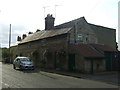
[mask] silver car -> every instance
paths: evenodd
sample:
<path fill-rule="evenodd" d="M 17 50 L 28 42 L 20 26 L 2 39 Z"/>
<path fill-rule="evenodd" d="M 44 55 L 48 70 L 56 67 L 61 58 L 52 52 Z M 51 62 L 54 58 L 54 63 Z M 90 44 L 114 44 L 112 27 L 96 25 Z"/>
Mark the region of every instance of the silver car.
<path fill-rule="evenodd" d="M 17 57 L 13 62 L 13 67 L 14 69 L 18 68 L 22 70 L 25 69 L 34 69 L 34 65 L 32 61 L 31 61 L 29 57 Z"/>

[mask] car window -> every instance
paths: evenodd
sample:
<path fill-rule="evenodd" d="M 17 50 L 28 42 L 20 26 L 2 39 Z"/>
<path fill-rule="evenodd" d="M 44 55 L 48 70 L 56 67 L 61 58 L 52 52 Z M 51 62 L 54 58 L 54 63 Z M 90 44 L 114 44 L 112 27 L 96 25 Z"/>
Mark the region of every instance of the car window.
<path fill-rule="evenodd" d="M 30 59 L 28 58 L 22 58 L 19 60 L 24 61 L 30 61 Z"/>
<path fill-rule="evenodd" d="M 17 58 L 16 61 L 19 61 L 21 59 Z"/>

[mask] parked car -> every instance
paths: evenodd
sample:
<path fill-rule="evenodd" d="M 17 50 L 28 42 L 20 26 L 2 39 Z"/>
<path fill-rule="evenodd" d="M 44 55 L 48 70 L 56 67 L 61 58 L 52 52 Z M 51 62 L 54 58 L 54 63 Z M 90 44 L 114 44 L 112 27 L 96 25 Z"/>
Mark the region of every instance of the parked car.
<path fill-rule="evenodd" d="M 29 57 L 17 57 L 13 62 L 13 67 L 14 69 L 18 68 L 22 70 L 27 69 L 34 69 L 34 64 L 30 59 Z"/>

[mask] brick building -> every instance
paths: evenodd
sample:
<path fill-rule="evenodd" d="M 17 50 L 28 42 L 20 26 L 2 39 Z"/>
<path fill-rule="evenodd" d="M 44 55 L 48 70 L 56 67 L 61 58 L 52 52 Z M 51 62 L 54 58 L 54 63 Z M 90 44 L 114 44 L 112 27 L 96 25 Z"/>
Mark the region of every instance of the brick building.
<path fill-rule="evenodd" d="M 32 58 L 38 67 L 61 70 L 77 71 L 79 72 L 90 73 L 106 71 L 107 70 L 108 71 L 112 70 L 112 63 L 109 63 L 115 59 L 115 52 L 117 52 L 116 47 L 116 33 L 115 29 L 108 28 L 96 25 L 91 24 L 86 21 L 84 17 L 79 18 L 63 24 L 56 26 L 54 26 L 54 19 L 56 19 L 51 16 L 53 15 L 47 15 L 47 17 L 45 19 L 45 30 L 40 31 L 40 30 L 25 37 L 23 38 L 25 39 L 21 40 L 19 44 L 15 46 L 14 47 L 18 51 L 14 50 L 13 52 L 16 53 L 14 57 L 17 55 L 26 56 L 28 56 Z M 114 59 L 110 59 L 113 58 L 108 56 L 112 54 Z M 11 52 L 13 48 L 13 47 L 11 47 Z M 106 55 L 105 53 L 106 51 Z"/>

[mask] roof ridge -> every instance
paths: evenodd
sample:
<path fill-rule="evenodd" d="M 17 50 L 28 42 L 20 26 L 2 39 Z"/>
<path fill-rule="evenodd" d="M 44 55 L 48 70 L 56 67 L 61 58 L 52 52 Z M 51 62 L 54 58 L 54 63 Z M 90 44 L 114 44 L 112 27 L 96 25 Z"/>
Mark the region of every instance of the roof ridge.
<path fill-rule="evenodd" d="M 107 26 L 98 25 L 90 23 L 87 24 L 92 25 L 93 25 L 93 26 L 105 28 L 113 30 L 117 30 L 116 29 L 107 27 Z"/>
<path fill-rule="evenodd" d="M 73 19 L 73 20 L 62 23 L 58 25 L 54 26 L 55 29 L 64 28 L 64 25 L 66 28 L 65 24 L 66 25 L 68 26 L 66 27 L 73 27 L 75 23 L 76 22 L 83 19 L 86 21 L 85 17 L 83 16 L 76 19 Z M 69 24 L 70 24 L 70 25 L 69 26 Z M 62 26 L 62 27 L 61 28 L 61 26 Z"/>
<path fill-rule="evenodd" d="M 54 30 L 44 30 L 43 32 L 43 30 L 39 32 L 36 32 L 22 40 L 23 41 L 19 44 L 26 43 L 32 41 L 33 41 L 45 38 L 53 37 L 57 35 L 62 35 L 67 33 L 73 28 L 62 28 L 64 29 Z"/>

